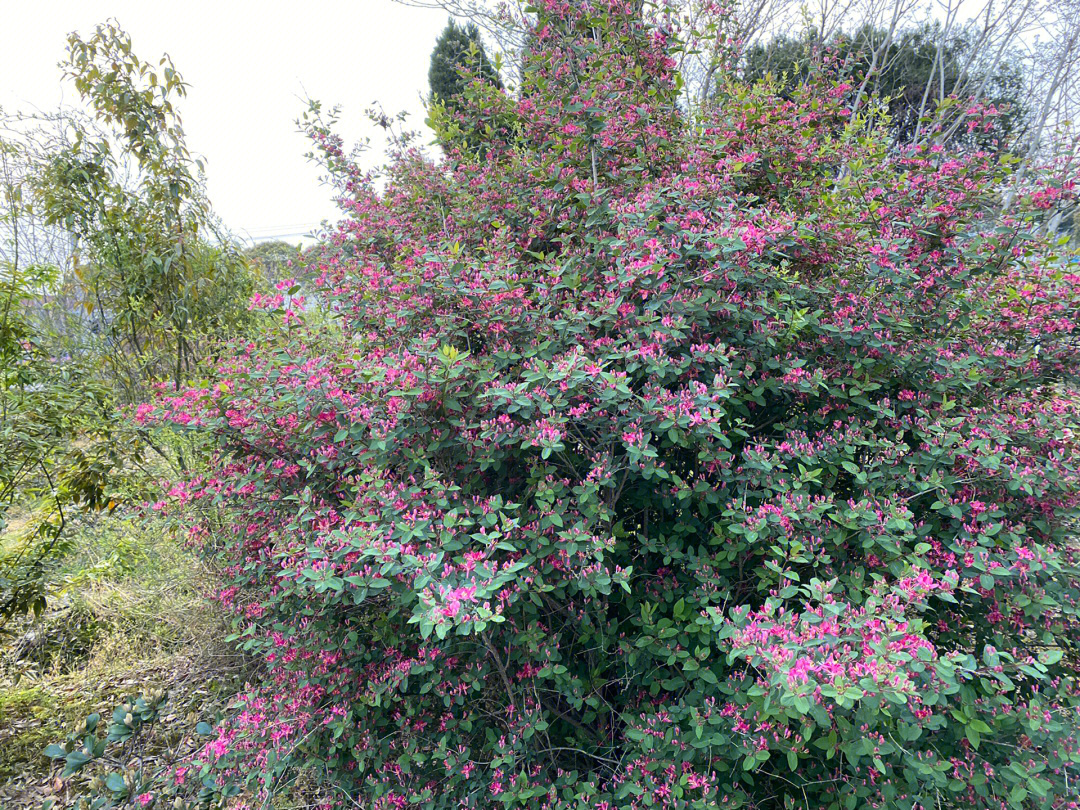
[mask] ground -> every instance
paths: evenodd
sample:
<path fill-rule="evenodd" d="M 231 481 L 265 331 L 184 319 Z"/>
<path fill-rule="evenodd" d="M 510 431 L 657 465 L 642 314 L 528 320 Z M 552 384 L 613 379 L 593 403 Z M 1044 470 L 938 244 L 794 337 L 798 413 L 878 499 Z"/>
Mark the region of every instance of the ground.
<path fill-rule="evenodd" d="M 80 727 L 87 715 L 96 711 L 107 717 L 124 699 L 156 689 L 167 689 L 169 696 L 161 721 L 135 742 L 125 756 L 152 763 L 193 745 L 194 725 L 223 709 L 242 681 L 246 663 L 222 642 L 227 632 L 221 611 L 206 597 L 213 588 L 214 576 L 194 554 L 153 519 L 121 510 L 83 518 L 72 527 L 73 550 L 66 556 L 44 615 L 9 624 L 0 640 L 0 806 L 8 810 L 38 809 L 45 798 L 56 797 L 61 808 L 84 788 L 87 777 L 77 776 L 64 782 L 57 778 L 59 770 L 42 753 L 47 744 L 61 742 L 67 733 Z"/>

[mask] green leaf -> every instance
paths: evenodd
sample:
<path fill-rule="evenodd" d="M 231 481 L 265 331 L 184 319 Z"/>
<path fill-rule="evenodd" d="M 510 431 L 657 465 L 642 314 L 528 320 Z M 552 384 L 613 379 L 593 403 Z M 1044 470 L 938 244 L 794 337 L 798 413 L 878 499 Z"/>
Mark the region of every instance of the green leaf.
<path fill-rule="evenodd" d="M 123 777 L 120 773 L 114 773 L 109 774 L 105 781 L 106 787 L 115 793 L 126 793 L 126 788 Z"/>
<path fill-rule="evenodd" d="M 85 752 L 76 750 L 67 754 L 65 758 L 66 766 L 63 773 L 66 775 L 70 775 L 78 770 L 84 765 L 91 760 L 91 756 Z"/>
<path fill-rule="evenodd" d="M 966 727 L 966 737 L 974 749 L 978 750 L 981 743 L 981 737 L 979 733 L 971 724 Z"/>
<path fill-rule="evenodd" d="M 1062 660 L 1063 656 L 1063 650 L 1059 648 L 1051 648 L 1053 649 L 1042 650 L 1038 655 L 1039 662 L 1048 666 L 1056 664 Z"/>

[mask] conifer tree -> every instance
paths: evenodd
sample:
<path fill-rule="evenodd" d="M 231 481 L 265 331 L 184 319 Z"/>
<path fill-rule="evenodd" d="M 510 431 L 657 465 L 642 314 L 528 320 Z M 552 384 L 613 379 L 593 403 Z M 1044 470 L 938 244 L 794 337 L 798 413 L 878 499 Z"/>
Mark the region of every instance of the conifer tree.
<path fill-rule="evenodd" d="M 460 27 L 450 18 L 446 27 L 440 35 L 432 52 L 429 73 L 429 83 L 431 98 L 453 106 L 455 97 L 459 96 L 469 80 L 462 72 L 462 68 L 467 68 L 498 87 L 502 86 L 493 62 L 488 58 L 475 22 Z"/>

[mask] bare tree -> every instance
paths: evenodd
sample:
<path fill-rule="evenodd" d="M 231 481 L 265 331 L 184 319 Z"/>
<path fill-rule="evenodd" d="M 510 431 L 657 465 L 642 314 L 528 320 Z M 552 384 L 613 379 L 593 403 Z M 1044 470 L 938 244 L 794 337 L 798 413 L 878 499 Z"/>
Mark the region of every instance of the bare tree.
<path fill-rule="evenodd" d="M 1025 167 L 1043 155 L 1043 150 L 1049 146 L 1048 135 L 1057 132 L 1059 139 L 1053 149 L 1076 148 L 1076 132 L 1069 133 L 1080 109 L 1080 84 L 1080 2 L 1076 0 L 1057 0 L 1037 19 L 1037 26 L 1029 50 L 1029 85 L 1028 94 L 1032 112 L 1031 123 L 1024 141 Z M 1061 135 L 1068 139 L 1064 145 L 1060 140 Z"/>

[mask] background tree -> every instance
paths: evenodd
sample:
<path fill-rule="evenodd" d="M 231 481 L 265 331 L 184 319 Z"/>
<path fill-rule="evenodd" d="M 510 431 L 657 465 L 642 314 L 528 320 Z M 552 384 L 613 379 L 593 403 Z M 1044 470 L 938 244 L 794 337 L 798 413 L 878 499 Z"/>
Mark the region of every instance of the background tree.
<path fill-rule="evenodd" d="M 856 118 L 873 93 L 875 77 L 901 78 L 909 93 L 916 87 L 908 70 L 885 70 L 896 40 L 920 31 L 923 40 L 932 33 L 932 42 L 918 42 L 919 62 L 932 47 L 932 73 L 947 80 L 919 86 L 926 92 L 915 108 L 934 113 L 948 95 L 960 100 L 993 103 L 996 97 L 1014 101 L 1016 77 L 1024 81 L 1015 107 L 996 117 L 992 127 L 1015 139 L 1023 163 L 1020 180 L 1065 150 L 1075 160 L 1078 143 L 1074 122 L 1080 118 L 1080 7 L 1077 0 L 981 0 L 973 4 L 956 0 L 809 0 L 730 0 L 721 4 L 708 0 L 668 0 L 648 7 L 664 35 L 678 39 L 679 47 L 672 54 L 683 83 L 681 107 L 694 113 L 714 95 L 718 76 L 734 68 L 740 56 L 755 46 L 765 48 L 782 33 L 809 29 L 817 47 L 836 41 L 842 31 L 866 34 L 848 50 L 862 52 L 864 86 L 856 86 L 849 115 Z M 498 42 L 504 54 L 519 54 L 527 49 L 535 17 L 535 4 L 525 0 L 396 0 L 406 5 L 443 9 L 456 17 L 476 21 L 490 41 Z M 969 124 L 966 103 L 958 103 L 942 118 L 935 118 L 931 133 L 917 125 L 913 139 L 921 142 L 949 140 Z M 512 85 L 521 85 L 520 59 L 508 59 L 505 72 Z M 947 65 L 950 55 L 957 56 L 957 44 L 964 57 L 960 65 Z M 802 37 L 788 35 L 789 45 L 797 45 Z"/>
<path fill-rule="evenodd" d="M 126 447 L 118 434 L 110 390 L 96 378 L 89 357 L 64 352 L 37 316 L 40 291 L 57 288 L 64 252 L 53 231 L 43 230 L 31 213 L 25 157 L 20 144 L 0 139 L 0 448 L 0 636 L 10 619 L 30 611 L 39 613 L 45 608 L 51 573 L 66 550 L 69 537 L 65 532 L 73 512 L 81 508 L 99 509 L 107 504 L 111 473 L 122 463 Z"/>
<path fill-rule="evenodd" d="M 107 351 L 102 354 L 123 386 L 125 398 L 130 402 L 148 379 L 168 374 L 177 386 L 199 358 L 203 342 L 222 336 L 247 316 L 245 303 L 254 283 L 247 267 L 216 222 L 204 193 L 201 161 L 190 154 L 175 101 L 186 96 L 186 84 L 166 55 L 158 68 L 134 55 L 130 37 L 113 21 L 97 27 L 87 40 L 72 33 L 64 68 L 94 115 L 95 125 L 76 116 L 66 117 L 69 136 L 59 149 L 41 154 L 34 178 L 35 205 L 47 224 L 62 227 L 75 238 L 78 261 L 73 270 L 88 293 L 85 306 L 96 313 Z"/>
<path fill-rule="evenodd" d="M 980 87 L 983 101 L 998 110 L 990 130 L 979 129 L 972 139 L 964 128 L 951 129 L 949 139 L 969 139 L 981 146 L 1012 144 L 1021 133 L 1025 123 L 1023 64 L 1015 53 L 988 65 L 976 52 L 977 38 L 972 28 L 962 28 L 945 33 L 939 23 L 925 23 L 890 37 L 885 30 L 864 28 L 852 34 L 837 33 L 823 45 L 816 30 L 810 29 L 798 36 L 782 34 L 747 48 L 742 61 L 743 78 L 752 83 L 770 74 L 780 78 L 785 93 L 807 80 L 815 65 L 826 59 L 852 81 L 852 104 L 855 92 L 871 93 L 886 101 L 896 142 L 913 144 L 922 132 L 920 121 L 935 112 L 935 108 L 965 87 Z M 888 41 L 875 60 L 872 43 Z"/>
<path fill-rule="evenodd" d="M 498 72 L 498 66 L 487 57 L 478 28 L 474 22 L 461 27 L 451 18 L 439 37 L 432 53 L 429 71 L 429 84 L 430 88 L 428 124 L 439 134 L 451 130 L 462 134 L 459 145 L 469 150 L 477 150 L 485 140 L 486 134 L 482 128 L 470 129 L 460 119 L 463 103 L 462 97 L 475 80 L 499 89 L 503 87 Z M 438 135 L 439 142 L 446 150 L 453 139 Z"/>
<path fill-rule="evenodd" d="M 271 282 L 276 282 L 294 274 L 300 257 L 302 249 L 300 245 L 291 244 L 282 240 L 271 240 L 257 243 L 243 250 L 243 256 L 246 261 L 255 268 L 263 278 Z"/>
<path fill-rule="evenodd" d="M 437 40 L 431 56 L 428 78 L 431 98 L 453 107 L 455 98 L 460 95 L 470 80 L 463 72 L 465 68 L 474 75 L 498 87 L 503 87 L 494 63 L 488 57 L 481 38 L 479 29 L 474 22 L 460 26 L 451 18 Z"/>
<path fill-rule="evenodd" d="M 71 517 L 79 510 L 114 506 L 119 485 L 149 446 L 171 463 L 186 466 L 180 443 L 164 449 L 146 433 L 121 419 L 117 406 L 133 403 L 163 377 L 178 386 L 209 344 L 234 333 L 251 319 L 247 305 L 256 277 L 218 227 L 203 191 L 200 164 L 189 154 L 173 101 L 184 96 L 185 85 L 167 57 L 156 67 L 134 55 L 129 36 L 115 23 L 106 23 L 85 40 L 73 33 L 64 67 L 90 109 L 92 118 L 75 112 L 0 118 L 0 323 L 0 587 L 0 624 L 28 610 L 41 611 L 53 585 L 49 574 L 68 548 Z"/>

